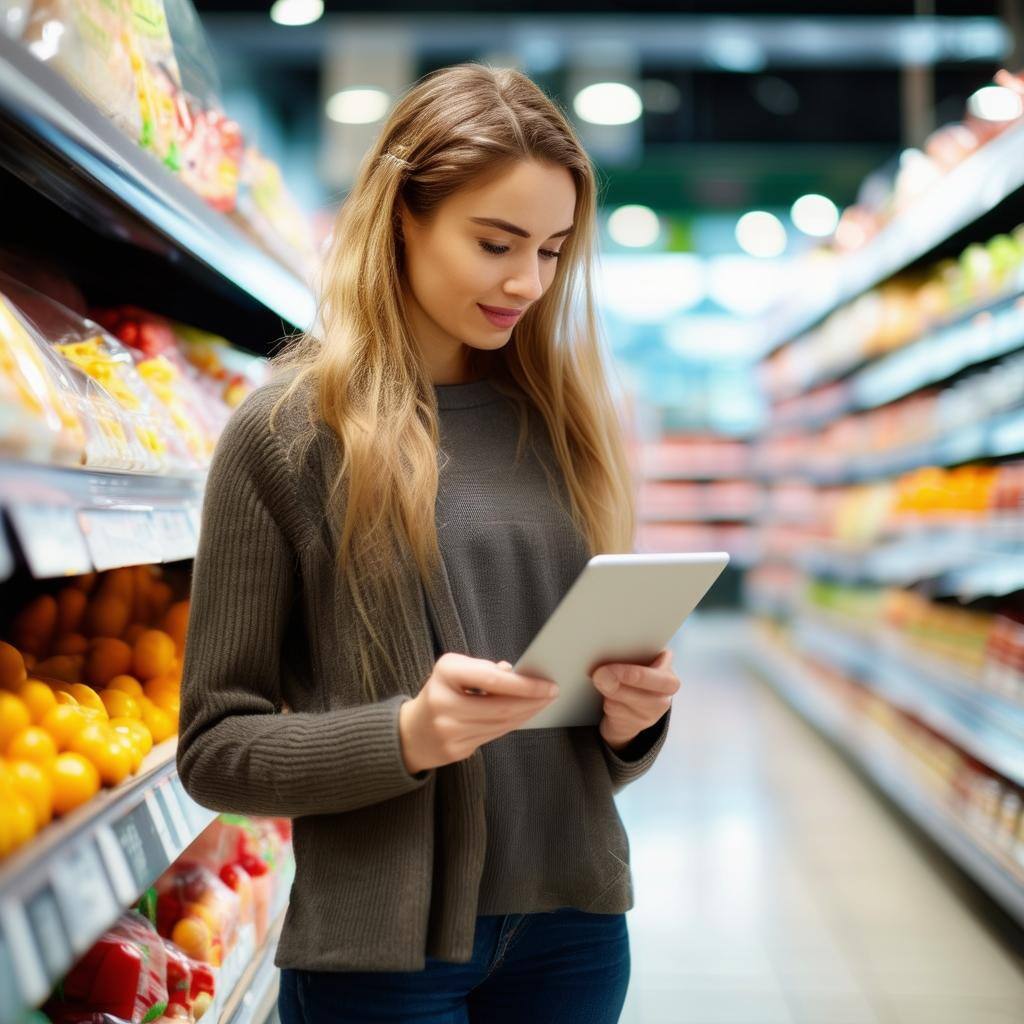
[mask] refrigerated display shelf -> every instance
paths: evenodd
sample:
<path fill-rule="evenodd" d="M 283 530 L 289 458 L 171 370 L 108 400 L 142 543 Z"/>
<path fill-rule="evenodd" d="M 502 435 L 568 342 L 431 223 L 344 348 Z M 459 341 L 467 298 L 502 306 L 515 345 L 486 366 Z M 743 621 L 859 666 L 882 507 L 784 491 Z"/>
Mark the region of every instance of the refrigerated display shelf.
<path fill-rule="evenodd" d="M 0 1024 L 14 1024 L 24 1011 L 39 1004 L 76 960 L 217 816 L 199 805 L 186 794 L 175 769 L 176 738 L 153 747 L 138 774 L 113 789 L 104 790 L 86 804 L 50 824 L 24 846 L 0 862 L 0 1002 Z"/>
<path fill-rule="evenodd" d="M 889 223 L 862 248 L 849 255 L 835 259 L 802 275 L 799 297 L 788 307 L 769 312 L 766 319 L 773 324 L 766 329 L 762 351 L 771 352 L 802 334 L 842 304 L 920 260 L 1024 186 L 1024 120 L 993 139 L 946 174 Z"/>
<path fill-rule="evenodd" d="M 801 611 L 794 623 L 794 641 L 802 651 L 851 675 L 892 703 L 922 720 L 980 761 L 1020 785 L 1024 785 L 1024 705 L 982 689 L 921 651 L 907 649 L 900 641 L 879 628 L 870 634 L 842 629 L 820 614 Z"/>
<path fill-rule="evenodd" d="M 283 920 L 283 911 L 268 932 L 267 939 L 250 957 L 245 968 L 232 986 L 229 995 L 220 1009 L 215 1004 L 210 1007 L 216 1014 L 210 1018 L 215 1024 L 265 1024 L 273 1012 L 279 987 L 280 972 L 273 964 Z"/>
<path fill-rule="evenodd" d="M 0 154 L 2 163 L 66 209 L 70 196 L 89 210 L 94 219 L 107 220 L 112 206 L 152 229 L 176 251 L 193 258 L 269 310 L 302 330 L 312 325 L 316 306 L 310 289 L 285 266 L 265 252 L 232 221 L 209 206 L 110 121 L 62 77 L 16 41 L 0 33 L 0 122 L 8 128 Z"/>
<path fill-rule="evenodd" d="M 32 576 L 50 578 L 137 564 L 156 564 L 195 557 L 206 476 L 177 477 L 54 466 L 0 459 L 0 501 Z M 8 561 L 6 575 L 0 552 L 0 581 L 10 575 L 14 561 Z"/>
<path fill-rule="evenodd" d="M 852 759 L 893 803 L 900 807 L 910 820 L 923 830 L 972 878 L 1020 923 L 1024 926 L 1024 866 L 1013 865 L 1007 854 L 965 827 L 960 819 L 905 781 L 883 742 L 886 738 L 881 733 L 873 743 L 856 729 L 838 704 L 827 697 L 822 688 L 807 677 L 806 671 L 796 659 L 780 651 L 777 645 L 759 637 L 746 648 L 752 652 L 747 662 L 750 670 L 768 681 L 794 709 Z"/>

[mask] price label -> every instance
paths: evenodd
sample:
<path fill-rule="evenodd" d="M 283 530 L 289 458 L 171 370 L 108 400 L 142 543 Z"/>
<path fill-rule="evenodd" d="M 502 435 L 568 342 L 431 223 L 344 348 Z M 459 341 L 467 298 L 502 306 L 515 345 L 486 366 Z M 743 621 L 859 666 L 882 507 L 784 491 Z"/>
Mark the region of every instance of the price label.
<path fill-rule="evenodd" d="M 51 881 L 70 936 L 73 952 L 80 953 L 88 949 L 98 934 L 116 918 L 120 908 L 109 883 L 96 846 L 90 838 L 74 845 L 57 859 L 52 870 Z"/>
<path fill-rule="evenodd" d="M 155 534 L 161 550 L 161 561 L 168 562 L 193 558 L 196 550 L 197 533 L 190 516 L 184 508 L 176 510 L 154 510 L 151 515 Z"/>
<path fill-rule="evenodd" d="M 73 509 L 66 507 L 28 503 L 8 506 L 7 512 L 32 575 L 40 579 L 87 573 L 93 569 L 93 563 Z"/>
<path fill-rule="evenodd" d="M 128 863 L 127 857 L 114 832 L 110 826 L 103 825 L 96 828 L 94 834 L 100 854 L 109 877 L 118 903 L 123 906 L 133 902 L 142 886 L 136 884 L 136 880 Z"/>
<path fill-rule="evenodd" d="M 194 837 L 169 780 L 164 780 L 155 787 L 157 798 L 165 812 L 165 819 L 170 825 L 172 832 L 175 836 L 178 849 L 182 849 L 188 846 Z"/>
<path fill-rule="evenodd" d="M 154 790 L 149 790 L 145 795 L 145 801 L 154 828 L 158 836 L 166 858 L 166 863 L 172 862 L 178 855 L 179 847 L 171 831 L 160 802 Z"/>
<path fill-rule="evenodd" d="M 78 514 L 79 522 L 95 567 L 99 571 L 131 565 L 151 564 L 161 562 L 161 550 L 149 511 L 80 510 Z"/>
<path fill-rule="evenodd" d="M 111 825 L 111 829 L 125 858 L 138 892 L 149 886 L 173 858 L 153 819 L 153 813 L 148 802 L 141 802 Z"/>
<path fill-rule="evenodd" d="M 0 931 L 0 1024 L 14 1024 L 21 1016 L 21 1010 L 15 966 L 5 935 Z"/>
<path fill-rule="evenodd" d="M 8 1000 L 15 1005 L 20 1020 L 19 1000 L 26 1004 L 35 1005 L 41 1002 L 50 990 L 50 981 L 44 971 L 36 950 L 29 920 L 21 903 L 11 900 L 0 906 L 0 935 L 13 965 L 18 984 L 12 988 L 1 988 L 3 1013 L 7 1011 Z"/>
<path fill-rule="evenodd" d="M 40 956 L 49 983 L 56 982 L 64 973 L 72 960 L 72 949 L 69 942 L 54 893 L 50 885 L 46 883 L 35 895 L 25 902 L 25 909 L 35 941 L 35 946 Z"/>

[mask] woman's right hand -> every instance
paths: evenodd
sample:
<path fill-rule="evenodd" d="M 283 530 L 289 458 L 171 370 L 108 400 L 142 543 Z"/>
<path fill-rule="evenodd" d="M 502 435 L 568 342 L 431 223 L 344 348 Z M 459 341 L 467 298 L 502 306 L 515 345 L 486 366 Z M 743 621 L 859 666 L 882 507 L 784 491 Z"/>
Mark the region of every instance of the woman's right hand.
<path fill-rule="evenodd" d="M 438 659 L 430 676 L 417 696 L 400 706 L 399 727 L 403 759 L 410 774 L 462 760 L 468 757 L 481 745 L 514 730 L 551 703 L 558 695 L 558 685 L 545 679 L 517 674 L 508 661 L 494 662 L 448 651 Z"/>

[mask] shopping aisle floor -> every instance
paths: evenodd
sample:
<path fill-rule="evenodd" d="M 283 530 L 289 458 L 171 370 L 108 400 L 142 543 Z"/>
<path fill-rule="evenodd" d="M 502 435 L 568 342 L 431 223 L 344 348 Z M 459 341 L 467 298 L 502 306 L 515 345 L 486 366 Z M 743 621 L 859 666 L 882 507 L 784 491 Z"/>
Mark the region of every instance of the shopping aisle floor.
<path fill-rule="evenodd" d="M 721 613 L 692 616 L 680 635 L 672 665 L 684 684 L 675 698 L 669 739 L 651 772 L 618 795 L 617 801 L 630 838 L 636 905 L 629 915 L 633 976 L 620 1024 L 1020 1024 L 1024 1019 L 1024 960 L 1019 932 L 1006 935 L 971 888 L 807 725 L 741 662 L 741 653 L 750 643 L 745 618 Z"/>

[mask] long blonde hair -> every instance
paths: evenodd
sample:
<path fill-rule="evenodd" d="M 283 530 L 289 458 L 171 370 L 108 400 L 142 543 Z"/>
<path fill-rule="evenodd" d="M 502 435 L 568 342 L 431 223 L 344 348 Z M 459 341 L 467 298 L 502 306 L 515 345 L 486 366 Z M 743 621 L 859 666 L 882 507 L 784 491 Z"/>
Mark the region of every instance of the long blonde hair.
<path fill-rule="evenodd" d="M 571 500 L 570 516 L 587 540 L 591 553 L 632 551 L 635 527 L 634 480 L 625 437 L 607 381 L 592 286 L 598 194 L 592 165 L 565 114 L 522 72 L 471 62 L 434 71 L 417 82 L 397 101 L 338 213 L 323 272 L 317 329 L 299 336 L 272 361 L 276 369 L 299 369 L 273 411 L 310 377 L 318 416 L 337 437 L 342 464 L 330 493 L 328 513 L 340 527 L 337 567 L 358 610 L 367 643 L 360 643 L 363 695 L 376 700 L 374 647 L 391 665 L 386 639 L 379 636 L 368 609 L 388 607 L 383 595 L 399 593 L 396 538 L 407 543 L 424 584 L 441 559 L 434 516 L 439 474 L 439 429 L 435 391 L 404 312 L 401 282 L 403 251 L 399 198 L 423 224 L 450 195 L 525 158 L 569 169 L 577 191 L 573 233 L 565 240 L 552 285 L 524 314 L 504 348 L 491 352 L 470 348 L 466 361 L 471 370 L 486 369 L 499 388 L 515 398 L 517 391 L 542 414 Z M 520 400 L 521 439 L 525 420 Z"/>

